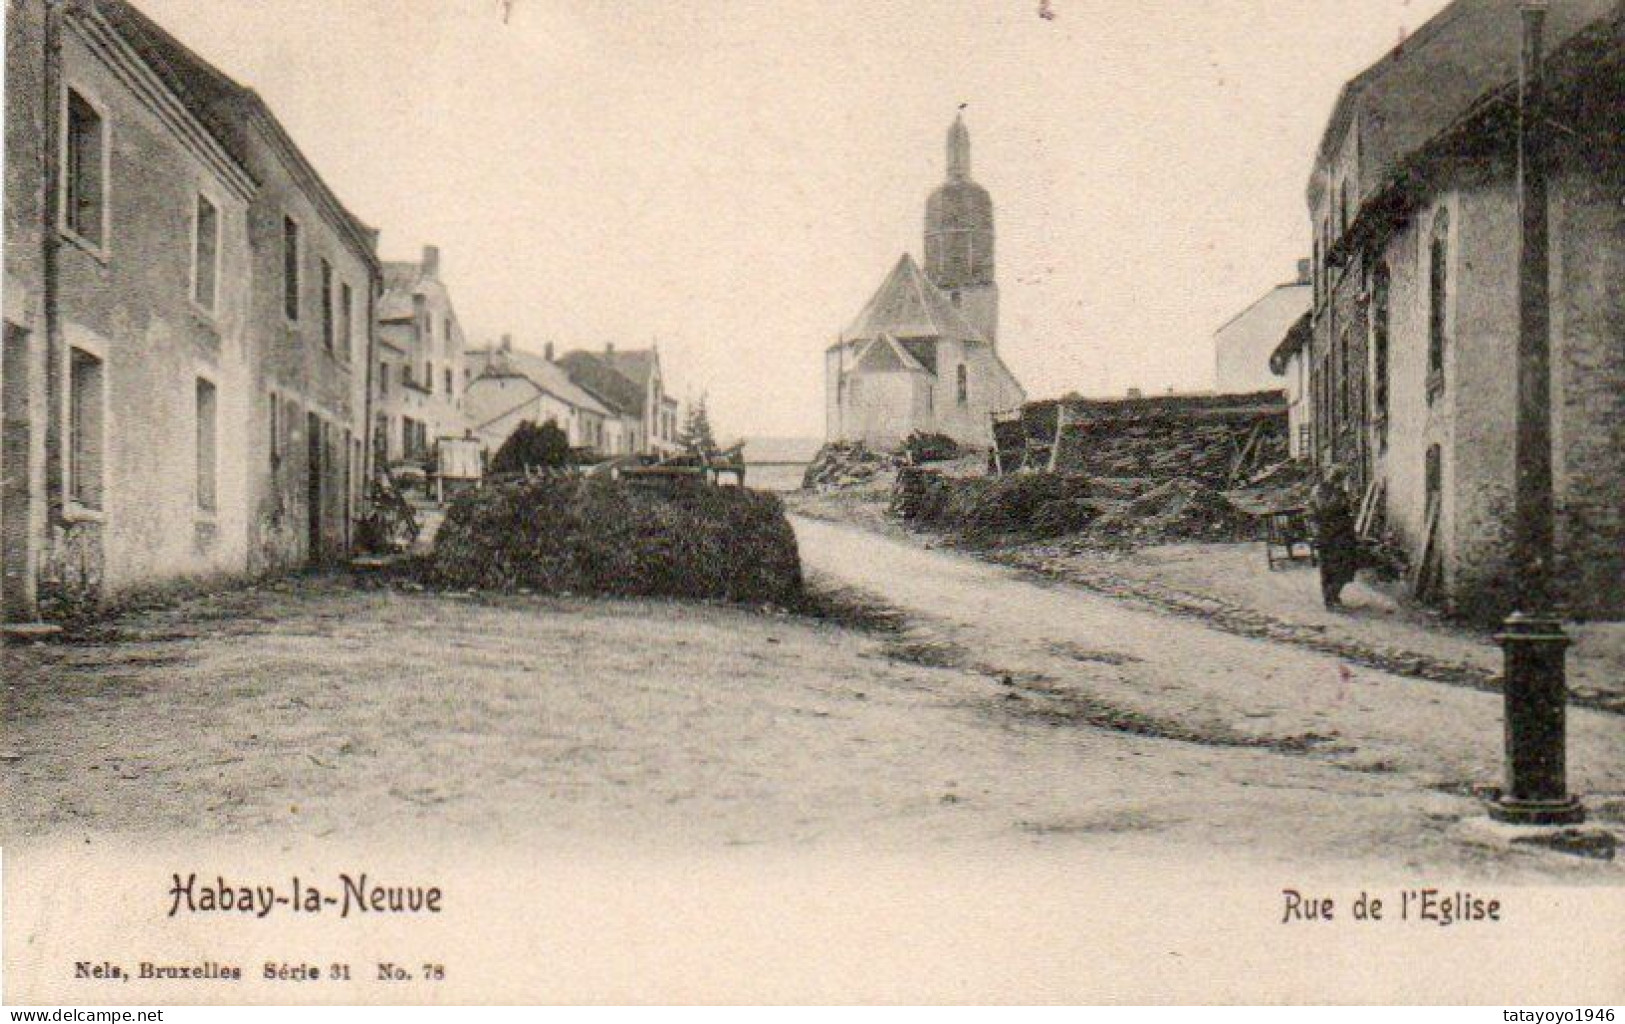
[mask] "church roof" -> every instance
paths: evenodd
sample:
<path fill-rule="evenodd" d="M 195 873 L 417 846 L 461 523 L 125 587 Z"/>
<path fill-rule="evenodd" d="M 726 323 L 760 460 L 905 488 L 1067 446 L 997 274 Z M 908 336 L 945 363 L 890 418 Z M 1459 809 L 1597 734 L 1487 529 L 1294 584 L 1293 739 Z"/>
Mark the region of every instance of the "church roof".
<path fill-rule="evenodd" d="M 929 281 L 911 255 L 905 253 L 853 322 L 842 334 L 842 342 L 866 340 L 888 335 L 896 339 L 923 338 L 939 338 L 986 343 L 984 339 L 938 288 Z"/>
<path fill-rule="evenodd" d="M 872 340 L 859 351 L 854 359 L 853 372 L 917 372 L 930 374 L 910 352 L 894 338 L 888 335 L 883 335 Z"/>

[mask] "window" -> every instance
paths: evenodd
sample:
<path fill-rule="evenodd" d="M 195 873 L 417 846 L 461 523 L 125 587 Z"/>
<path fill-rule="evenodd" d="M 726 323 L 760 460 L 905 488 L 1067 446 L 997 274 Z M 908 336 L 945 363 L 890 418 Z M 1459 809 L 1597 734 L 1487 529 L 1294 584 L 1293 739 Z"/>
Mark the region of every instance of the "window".
<path fill-rule="evenodd" d="M 958 404 L 965 405 L 968 401 L 968 378 L 967 367 L 963 364 L 959 364 L 957 368 L 956 395 Z"/>
<path fill-rule="evenodd" d="M 447 367 L 444 371 L 444 388 L 446 395 L 451 396 L 453 389 L 453 373 L 451 368 Z"/>
<path fill-rule="evenodd" d="M 108 150 L 105 123 L 100 113 L 80 94 L 70 90 L 67 96 L 65 124 L 62 223 L 69 232 L 98 249 L 105 246 L 107 203 L 107 166 Z"/>
<path fill-rule="evenodd" d="M 205 379 L 199 378 L 196 383 L 196 487 L 197 505 L 200 511 L 212 513 L 217 508 L 216 429 L 217 402 L 215 384 Z"/>
<path fill-rule="evenodd" d="M 269 455 L 270 465 L 273 471 L 279 466 L 281 456 L 280 413 L 279 403 L 276 393 L 272 392 L 269 396 Z"/>
<path fill-rule="evenodd" d="M 320 292 L 322 323 L 322 334 L 324 347 L 330 355 L 335 351 L 335 318 L 332 265 L 325 259 L 321 259 L 319 267 L 320 271 Z"/>
<path fill-rule="evenodd" d="M 1384 439 L 1386 435 L 1385 424 L 1388 412 L 1389 398 L 1390 274 L 1386 264 L 1379 264 L 1374 273 L 1371 294 L 1371 330 L 1373 361 L 1373 409 Z"/>
<path fill-rule="evenodd" d="M 425 390 L 432 394 L 435 380 L 434 370 L 432 362 L 425 363 L 424 384 Z"/>
<path fill-rule="evenodd" d="M 1321 300 L 1322 288 L 1321 241 L 1317 233 L 1313 241 L 1312 286 L 1312 294 L 1314 305 L 1318 306 Z"/>
<path fill-rule="evenodd" d="M 199 306 L 211 311 L 215 309 L 218 272 L 220 222 L 218 210 L 208 198 L 200 194 L 197 197 L 194 225 L 193 256 L 193 299 Z"/>
<path fill-rule="evenodd" d="M 444 319 L 442 326 L 442 337 L 448 352 L 452 341 L 452 323 L 449 317 Z"/>
<path fill-rule="evenodd" d="M 69 495 L 74 502 L 88 509 L 101 509 L 103 505 L 104 391 L 104 369 L 101 359 L 79 349 L 72 349 L 70 357 L 69 417 Z"/>
<path fill-rule="evenodd" d="M 298 224 L 290 217 L 284 217 L 283 233 L 284 313 L 289 321 L 298 321 L 300 312 L 300 230 Z"/>
<path fill-rule="evenodd" d="M 1447 318 L 1449 287 L 1448 275 L 1450 226 L 1448 212 L 1442 209 L 1435 216 L 1429 252 L 1429 333 L 1427 389 L 1430 398 L 1442 391 L 1447 341 Z"/>
<path fill-rule="evenodd" d="M 337 334 L 339 344 L 338 353 L 341 359 L 347 362 L 350 360 L 353 346 L 353 292 L 349 282 L 341 284 L 339 308 L 339 323 Z"/>
<path fill-rule="evenodd" d="M 390 386 L 390 367 L 388 363 L 380 362 L 379 367 L 379 391 L 380 395 L 388 395 Z"/>
<path fill-rule="evenodd" d="M 1429 507 L 1438 502 L 1442 491 L 1442 461 L 1441 448 L 1437 443 L 1428 448 L 1425 458 L 1425 499 Z"/>

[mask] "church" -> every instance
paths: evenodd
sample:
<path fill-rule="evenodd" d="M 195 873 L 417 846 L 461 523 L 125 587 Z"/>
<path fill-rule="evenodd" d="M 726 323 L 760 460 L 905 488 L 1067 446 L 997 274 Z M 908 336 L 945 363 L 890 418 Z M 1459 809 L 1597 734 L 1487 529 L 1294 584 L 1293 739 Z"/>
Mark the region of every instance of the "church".
<path fill-rule="evenodd" d="M 991 414 L 1020 408 L 1026 394 L 997 353 L 999 297 L 995 276 L 993 207 L 989 192 L 971 179 L 970 136 L 961 116 L 952 124 L 947 141 L 947 180 L 930 195 L 926 209 L 923 271 L 911 254 L 903 254 L 873 296 L 826 354 L 826 435 L 830 441 L 860 441 L 874 448 L 894 448 L 914 432 L 946 434 L 965 446 L 983 448 L 992 445 Z"/>

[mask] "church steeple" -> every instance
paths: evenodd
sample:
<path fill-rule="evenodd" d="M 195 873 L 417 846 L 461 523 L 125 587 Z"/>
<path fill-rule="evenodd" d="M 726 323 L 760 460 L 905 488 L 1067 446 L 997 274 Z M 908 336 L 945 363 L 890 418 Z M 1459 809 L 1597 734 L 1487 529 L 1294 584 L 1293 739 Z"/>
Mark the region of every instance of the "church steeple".
<path fill-rule="evenodd" d="M 947 178 L 952 181 L 969 181 L 971 172 L 970 153 L 970 138 L 961 113 L 956 118 L 948 133 L 947 148 Z"/>
<path fill-rule="evenodd" d="M 997 340 L 997 287 L 995 281 L 995 245 L 993 205 L 987 191 L 971 179 L 970 138 L 961 113 L 956 117 L 947 134 L 947 179 L 928 198 L 925 221 L 925 274 L 933 284 L 945 292 L 987 342 Z"/>

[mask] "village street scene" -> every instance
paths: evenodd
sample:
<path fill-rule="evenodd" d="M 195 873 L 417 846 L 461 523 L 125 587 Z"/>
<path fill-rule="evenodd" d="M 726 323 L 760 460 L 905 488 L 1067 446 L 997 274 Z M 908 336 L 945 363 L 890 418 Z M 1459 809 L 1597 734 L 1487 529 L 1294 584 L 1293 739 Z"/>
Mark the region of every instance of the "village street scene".
<path fill-rule="evenodd" d="M 1178 171 L 1128 172 L 1113 157 L 1195 128 L 1137 126 L 1129 114 L 1077 128 L 1026 85 L 1032 106 L 981 97 L 983 53 L 902 80 L 861 57 L 902 30 L 925 53 L 951 53 L 979 31 L 1026 39 L 1057 68 L 1088 46 L 1153 81 L 1167 65 L 1140 36 L 1090 22 L 1089 5 L 1031 0 L 918 26 L 884 4 L 850 12 L 851 36 L 766 10 L 643 11 L 641 26 L 551 3 L 459 0 L 402 20 L 363 0 L 293 19 L 182 0 L 7 0 L 5 134 L 0 841 L 16 845 L 188 838 L 480 843 L 715 852 L 744 849 L 1091 854 L 1567 885 L 1625 882 L 1625 475 L 1625 9 L 1615 0 L 1385 2 L 1367 26 L 1342 3 L 1231 5 L 1248 27 L 1223 53 L 1179 36 L 1180 4 L 1138 23 L 1189 51 L 1193 116 L 1236 154 L 1189 177 L 1190 203 L 1146 210 L 1135 197 Z M 1311 31 L 1335 10 L 1360 44 L 1301 51 L 1261 40 Z M 1294 125 L 1222 106 L 1232 87 L 1275 97 Z M 323 93 L 349 77 L 384 105 L 369 119 Z M 877 77 L 842 79 L 823 46 Z M 1097 161 L 1123 195 L 1084 182 Z M 1256 258 L 1230 239 L 1280 238 Z M 1087 150 L 1044 149 L 1075 129 Z"/>

